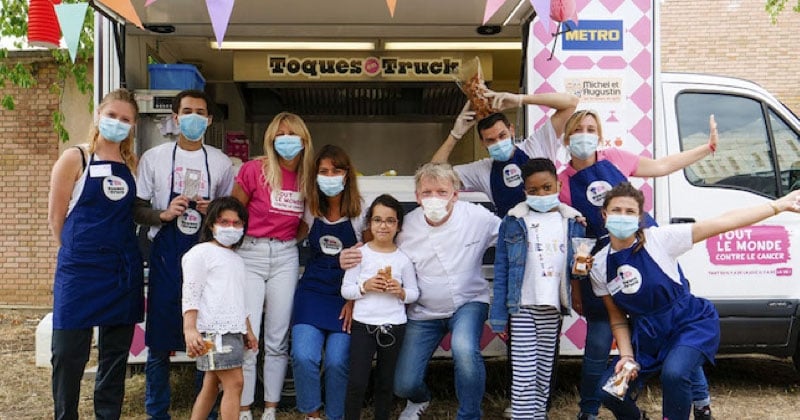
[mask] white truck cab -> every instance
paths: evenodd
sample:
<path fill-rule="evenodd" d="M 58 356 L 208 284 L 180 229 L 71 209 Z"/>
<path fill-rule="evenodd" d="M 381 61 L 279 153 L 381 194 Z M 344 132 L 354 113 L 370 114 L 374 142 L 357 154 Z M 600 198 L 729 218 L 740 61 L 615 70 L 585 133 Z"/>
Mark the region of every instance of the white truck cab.
<path fill-rule="evenodd" d="M 663 73 L 658 87 L 661 100 L 657 107 L 655 146 L 655 157 L 673 154 L 694 147 L 707 141 L 708 114 L 714 114 L 719 128 L 719 145 L 714 154 L 680 171 L 654 181 L 655 216 L 659 224 L 684 223 L 710 218 L 734 208 L 768 202 L 800 187 L 800 122 L 794 114 L 760 86 L 745 80 L 693 74 Z M 782 213 L 758 224 L 716 236 L 694 246 L 680 261 L 694 294 L 707 298 L 714 303 L 720 315 L 721 331 L 720 353 L 762 353 L 780 356 L 794 356 L 796 367 L 800 361 L 798 345 L 800 286 L 800 217 L 793 213 Z"/>

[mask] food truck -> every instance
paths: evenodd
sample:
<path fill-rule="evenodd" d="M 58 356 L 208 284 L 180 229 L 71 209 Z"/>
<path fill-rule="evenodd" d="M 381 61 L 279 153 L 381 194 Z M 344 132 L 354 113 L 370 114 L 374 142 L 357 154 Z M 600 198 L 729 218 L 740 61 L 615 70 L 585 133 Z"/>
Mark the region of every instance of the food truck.
<path fill-rule="evenodd" d="M 478 56 L 486 84 L 495 91 L 530 92 L 567 91 L 581 97 L 579 108 L 596 109 L 603 117 L 604 135 L 600 147 L 619 147 L 643 156 L 660 157 L 694 147 L 708 139 L 708 114 L 715 114 L 720 130 L 720 147 L 716 154 L 667 177 L 633 181 L 646 193 L 648 209 L 660 224 L 685 223 L 708 218 L 744 204 L 764 203 L 800 186 L 800 123 L 795 115 L 768 92 L 749 81 L 705 75 L 661 73 L 659 58 L 659 1 L 595 0 L 578 5 L 577 22 L 566 22 L 557 36 L 548 11 L 537 12 L 528 0 L 488 2 L 482 0 L 318 1 L 236 0 L 227 21 L 196 0 L 167 0 L 133 4 L 142 27 L 96 0 L 95 98 L 120 86 L 136 90 L 143 116 L 137 131 L 138 153 L 170 139 L 159 132 L 157 124 L 170 116 L 169 104 L 176 91 L 188 87 L 202 88 L 214 98 L 214 122 L 204 140 L 241 161 L 261 154 L 265 127 L 276 113 L 287 110 L 299 114 L 308 124 L 315 145 L 336 144 L 348 151 L 362 175 L 358 180 L 365 196 L 388 192 L 414 207 L 412 174 L 420 164 L 429 161 L 467 99 L 454 82 L 460 66 Z M 722 330 L 720 353 L 760 353 L 800 359 L 798 347 L 800 288 L 800 217 L 786 213 L 698 244 L 680 260 L 694 293 L 710 299 L 718 308 Z M 560 350 L 563 355 L 578 355 L 582 352 L 585 322 L 575 314 L 564 321 Z M 543 122 L 545 109 L 529 107 L 508 113 L 519 134 L 530 133 Z M 450 157 L 450 163 L 464 163 L 487 156 L 473 132 L 462 139 Z M 505 344 L 487 330 L 482 343 L 486 356 L 505 355 Z M 481 193 L 464 192 L 460 198 L 490 205 Z M 130 360 L 144 362 L 145 347 L 140 342 Z M 491 280 L 491 255 L 486 256 L 485 274 Z M 446 339 L 437 354 L 447 356 L 449 347 Z M 488 3 L 501 5 L 488 15 Z"/>

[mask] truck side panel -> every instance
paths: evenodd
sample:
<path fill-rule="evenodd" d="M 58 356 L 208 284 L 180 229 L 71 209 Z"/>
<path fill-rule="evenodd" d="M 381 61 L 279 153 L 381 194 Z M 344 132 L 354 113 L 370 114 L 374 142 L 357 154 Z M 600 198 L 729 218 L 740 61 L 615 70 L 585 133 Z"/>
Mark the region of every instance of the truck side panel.
<path fill-rule="evenodd" d="M 662 82 L 665 153 L 672 154 L 695 147 L 708 141 L 708 116 L 714 113 L 719 129 L 719 144 L 715 154 L 669 176 L 666 182 L 668 194 L 657 194 L 656 200 L 667 200 L 668 218 L 660 214 L 659 223 L 685 222 L 717 216 L 732 208 L 761 204 L 768 206 L 769 201 L 800 187 L 800 125 L 795 116 L 766 92 L 749 82 L 696 75 L 666 74 Z M 800 297 L 797 262 L 800 257 L 800 219 L 794 213 L 782 213 L 756 225 L 723 234 L 698 244 L 680 260 L 693 292 L 714 302 L 720 314 L 722 332 L 720 352 L 757 352 L 784 356 L 793 354 L 797 344 L 797 308 Z"/>

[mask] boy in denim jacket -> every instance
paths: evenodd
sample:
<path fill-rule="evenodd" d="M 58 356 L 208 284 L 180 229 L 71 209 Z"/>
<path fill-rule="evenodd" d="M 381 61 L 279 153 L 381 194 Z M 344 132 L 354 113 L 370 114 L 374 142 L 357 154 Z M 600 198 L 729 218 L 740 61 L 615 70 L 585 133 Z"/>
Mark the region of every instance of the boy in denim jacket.
<path fill-rule="evenodd" d="M 571 238 L 585 236 L 585 228 L 572 217 L 577 213 L 559 211 L 560 203 L 558 196 L 560 185 L 553 162 L 543 158 L 533 158 L 521 167 L 527 200 L 511 209 L 499 228 L 494 271 L 494 292 L 489 319 L 493 331 L 511 335 L 512 379 L 512 391 L 511 395 L 513 418 L 545 419 L 552 377 L 556 361 L 562 316 L 571 311 L 571 268 L 573 256 Z M 510 314 L 510 327 L 506 329 Z"/>

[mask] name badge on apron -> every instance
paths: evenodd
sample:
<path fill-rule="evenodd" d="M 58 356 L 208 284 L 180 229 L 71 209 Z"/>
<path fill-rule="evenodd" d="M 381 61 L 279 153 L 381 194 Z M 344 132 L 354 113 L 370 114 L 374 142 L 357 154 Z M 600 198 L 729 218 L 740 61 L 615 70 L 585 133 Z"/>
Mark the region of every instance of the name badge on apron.
<path fill-rule="evenodd" d="M 324 235 L 319 240 L 319 244 L 322 252 L 327 255 L 338 255 L 342 251 L 343 247 L 342 241 L 336 237 L 331 235 Z"/>
<path fill-rule="evenodd" d="M 522 184 L 521 170 L 517 164 L 512 163 L 505 166 L 502 171 L 503 175 L 503 180 L 505 185 L 510 188 L 515 188 Z"/>
<path fill-rule="evenodd" d="M 103 183 L 102 181 L 104 195 L 109 199 L 113 201 L 118 201 L 124 198 L 127 194 L 129 190 L 129 186 L 125 180 L 117 176 L 112 175 L 104 178 Z"/>
<path fill-rule="evenodd" d="M 185 235 L 192 235 L 198 232 L 201 226 L 202 219 L 201 215 L 197 210 L 189 208 L 182 215 L 178 217 L 177 224 L 178 229 Z"/>
<path fill-rule="evenodd" d="M 621 291 L 623 287 L 623 283 L 622 279 L 619 275 L 607 283 L 607 288 L 609 292 L 612 296 L 616 294 Z"/>
<path fill-rule="evenodd" d="M 591 183 L 588 187 L 586 193 L 586 197 L 589 202 L 595 206 L 600 207 L 604 202 L 606 193 L 612 189 L 611 184 L 604 180 L 599 180 Z"/>
<path fill-rule="evenodd" d="M 89 173 L 90 177 L 95 178 L 112 176 L 111 164 L 99 164 L 97 165 L 89 165 Z"/>

